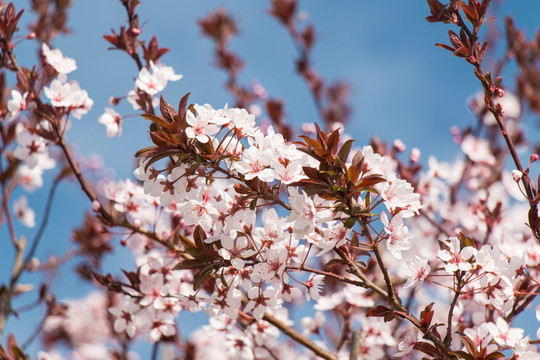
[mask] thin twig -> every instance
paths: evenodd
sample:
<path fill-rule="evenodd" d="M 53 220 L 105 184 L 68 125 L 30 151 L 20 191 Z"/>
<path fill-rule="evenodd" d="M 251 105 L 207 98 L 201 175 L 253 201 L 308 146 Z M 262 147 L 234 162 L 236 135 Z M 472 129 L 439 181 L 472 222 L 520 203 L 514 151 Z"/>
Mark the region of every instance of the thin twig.
<path fill-rule="evenodd" d="M 61 180 L 61 177 L 57 177 L 50 188 L 46 204 L 44 215 L 37 233 L 32 241 L 30 248 L 24 259 L 24 264 L 27 264 L 33 257 L 47 225 L 50 214 L 55 193 L 58 186 Z"/>
<path fill-rule="evenodd" d="M 263 319 L 278 328 L 285 335 L 314 352 L 317 355 L 324 359 L 331 360 L 337 360 L 337 356 L 319 346 L 301 334 L 272 315 L 268 314 L 264 315 Z"/>

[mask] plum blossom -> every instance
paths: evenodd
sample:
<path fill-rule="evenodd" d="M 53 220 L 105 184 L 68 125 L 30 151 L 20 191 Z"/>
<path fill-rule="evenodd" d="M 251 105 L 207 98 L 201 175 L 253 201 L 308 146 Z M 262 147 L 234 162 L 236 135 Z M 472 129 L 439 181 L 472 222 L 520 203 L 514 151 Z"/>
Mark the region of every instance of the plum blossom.
<path fill-rule="evenodd" d="M 23 195 L 21 195 L 18 200 L 14 203 L 13 208 L 15 214 L 21 223 L 27 227 L 32 228 L 36 225 L 35 219 L 35 213 L 32 208 L 29 207 L 27 198 Z"/>
<path fill-rule="evenodd" d="M 387 181 L 375 185 L 384 201 L 385 205 L 389 211 L 400 211 L 402 217 L 407 218 L 411 217 L 419 211 L 422 207 L 420 200 L 420 194 L 414 192 L 414 189 L 410 183 L 403 179 L 397 178 L 394 173 L 387 174 Z"/>
<path fill-rule="evenodd" d="M 51 82 L 50 87 L 45 87 L 44 90 L 45 95 L 51 100 L 51 104 L 56 107 L 67 107 L 71 106 L 71 100 L 70 98 L 72 94 L 71 91 L 71 85 L 68 83 L 63 83 L 57 79 L 56 79 Z"/>
<path fill-rule="evenodd" d="M 385 212 L 381 212 L 381 220 L 384 226 L 385 232 L 390 235 L 386 242 L 387 249 L 389 250 L 396 259 L 401 259 L 402 255 L 401 252 L 410 249 L 411 245 L 409 241 L 412 237 L 408 232 L 408 228 L 403 224 L 401 212 L 393 216 L 390 221 L 389 221 Z"/>
<path fill-rule="evenodd" d="M 269 247 L 284 240 L 286 237 L 284 230 L 286 229 L 288 224 L 286 223 L 285 219 L 280 218 L 274 208 L 270 208 L 265 210 L 263 214 L 263 220 L 264 228 L 259 227 L 255 228 L 254 233 L 256 236 L 254 240 L 259 244 L 266 247 Z"/>
<path fill-rule="evenodd" d="M 206 231 L 210 231 L 213 221 L 213 217 L 216 218 L 219 214 L 218 210 L 210 203 L 206 201 L 193 200 L 188 201 L 187 203 L 181 206 L 181 211 L 184 217 L 184 223 L 187 225 L 200 225 Z"/>
<path fill-rule="evenodd" d="M 29 132 L 24 130 L 18 134 L 17 141 L 19 142 L 19 146 L 14 151 L 14 156 L 20 160 L 25 161 L 26 165 L 31 169 L 44 162 L 50 164 L 49 154 L 47 148 L 48 143 L 45 139 L 38 135 Z"/>
<path fill-rule="evenodd" d="M 33 192 L 37 189 L 43 187 L 43 177 L 42 179 L 43 170 L 40 166 L 36 166 L 31 170 L 26 164 L 22 164 L 18 169 L 18 174 L 24 189 L 28 192 Z"/>
<path fill-rule="evenodd" d="M 107 348 L 104 342 L 111 336 L 107 310 L 108 300 L 104 294 L 97 292 L 93 292 L 81 300 L 65 300 L 61 302 L 66 305 L 65 311 L 53 314 L 47 318 L 43 326 L 43 331 L 46 337 L 55 336 L 60 333 L 69 339 L 77 356 L 70 356 L 70 359 L 102 359 L 107 358 Z"/>
<path fill-rule="evenodd" d="M 412 328 L 404 335 L 400 341 L 397 346 L 398 353 L 394 354 L 395 357 L 400 357 L 404 356 L 408 354 L 413 350 L 414 346 L 417 342 L 421 340 L 422 335 L 417 328 Z"/>
<path fill-rule="evenodd" d="M 93 104 L 93 100 L 88 97 L 87 91 L 80 88 L 77 82 L 62 82 L 56 79 L 51 82 L 50 87 L 44 87 L 44 94 L 50 99 L 53 106 L 58 107 L 71 108 L 73 116 L 79 119 L 90 110 Z"/>
<path fill-rule="evenodd" d="M 274 287 L 268 286 L 263 292 L 261 288 L 255 286 L 248 290 L 248 296 L 249 300 L 244 309 L 244 312 L 248 312 L 253 311 L 253 317 L 258 321 L 260 321 L 267 310 L 277 309 L 281 306 L 276 295 L 277 291 Z"/>
<path fill-rule="evenodd" d="M 149 310 L 151 311 L 144 312 L 141 318 L 141 323 L 144 324 L 144 331 L 148 333 L 148 338 L 151 343 L 154 343 L 160 340 L 162 336 L 166 337 L 174 335 L 176 333 L 176 329 L 174 319 L 174 315 L 170 313 L 161 311 L 154 309 Z"/>
<path fill-rule="evenodd" d="M 187 112 L 186 117 L 186 122 L 190 125 L 186 129 L 186 134 L 188 138 L 196 139 L 202 143 L 206 143 L 210 140 L 209 136 L 216 134 L 221 129 L 217 126 L 228 123 L 230 119 L 224 118 L 220 111 L 215 111 L 210 105 L 206 104 L 204 106 L 194 105 L 195 109 L 197 112 L 197 117 L 190 111 Z"/>
<path fill-rule="evenodd" d="M 104 114 L 99 117 L 98 122 L 106 126 L 107 137 L 113 137 L 117 135 L 120 136 L 122 132 L 121 122 L 123 118 L 112 108 L 107 107 Z"/>
<path fill-rule="evenodd" d="M 312 298 L 315 300 L 319 300 L 321 296 L 320 293 L 321 289 L 320 288 L 324 283 L 324 276 L 319 274 L 315 275 L 312 274 L 305 284 L 307 289 L 306 288 L 306 292 L 305 296 L 308 301 Z"/>
<path fill-rule="evenodd" d="M 232 108 L 227 111 L 226 115 L 230 120 L 229 127 L 234 129 L 238 134 L 240 138 L 247 135 L 254 136 L 256 132 L 255 115 L 248 113 L 246 109 Z"/>
<path fill-rule="evenodd" d="M 12 119 L 16 117 L 20 112 L 21 111 L 26 109 L 26 99 L 28 95 L 28 92 L 24 92 L 26 93 L 22 94 L 16 90 L 12 90 L 11 93 L 11 98 L 7 103 L 7 108 L 9 112 L 9 116 L 11 120 Z"/>
<path fill-rule="evenodd" d="M 150 65 L 151 73 L 146 67 L 140 70 L 138 79 L 136 80 L 135 84 L 137 88 L 145 92 L 151 96 L 153 96 L 160 92 L 164 90 L 166 86 L 168 81 L 176 81 L 180 80 L 184 76 L 179 74 L 175 74 L 173 67 L 166 66 L 163 64 L 154 64 L 151 60 Z"/>
<path fill-rule="evenodd" d="M 416 256 L 414 260 L 410 259 L 407 260 L 407 268 L 406 272 L 407 280 L 405 284 L 404 283 L 404 288 L 412 287 L 416 289 L 420 287 L 427 276 L 431 270 L 429 265 L 427 259 Z"/>
<path fill-rule="evenodd" d="M 114 328 L 115 332 L 119 333 L 126 332 L 129 337 L 133 337 L 137 329 L 135 322 L 135 314 L 140 308 L 137 304 L 133 302 L 129 296 L 125 296 L 120 303 L 115 306 L 108 309 L 109 312 L 116 318 L 114 322 Z"/>
<path fill-rule="evenodd" d="M 337 248 L 343 245 L 347 241 L 347 237 L 351 230 L 347 228 L 340 222 L 335 222 L 326 222 L 327 228 L 322 229 L 323 234 L 321 235 L 313 233 L 308 235 L 306 238 L 308 242 L 315 243 L 321 250 L 315 255 L 318 257 L 322 256 L 332 249 Z"/>
<path fill-rule="evenodd" d="M 147 306 L 152 304 L 155 309 L 161 310 L 165 308 L 164 301 L 164 297 L 168 292 L 166 287 L 164 284 L 164 280 L 163 275 L 159 273 L 157 273 L 150 275 L 142 275 L 141 278 L 140 290 L 144 297 L 140 302 L 140 306 Z"/>
<path fill-rule="evenodd" d="M 266 257 L 265 261 L 255 264 L 253 271 L 253 281 L 263 280 L 265 281 L 270 280 L 276 277 L 281 278 L 287 264 L 287 260 L 288 252 L 286 248 L 282 247 L 271 247 L 266 253 Z"/>
<path fill-rule="evenodd" d="M 301 194 L 298 190 L 294 189 L 289 189 L 289 203 L 292 209 L 292 211 L 286 221 L 293 222 L 293 229 L 295 234 L 300 237 L 304 236 L 314 231 L 315 227 L 326 221 L 330 221 L 333 215 L 332 211 L 329 209 L 324 209 L 320 206 L 324 202 L 316 195 L 313 200 L 302 190 Z"/>
<path fill-rule="evenodd" d="M 227 348 L 228 359 L 249 360 L 253 360 L 255 359 L 253 351 L 253 344 L 250 338 L 245 335 L 241 334 L 234 333 L 230 333 L 226 335 L 226 339 L 225 345 Z"/>
<path fill-rule="evenodd" d="M 491 152 L 488 141 L 484 139 L 475 137 L 475 136 L 469 134 L 464 137 L 461 144 L 462 151 L 468 156 L 471 161 L 483 163 L 489 165 L 495 165 L 496 160 L 494 156 Z"/>
<path fill-rule="evenodd" d="M 43 43 L 42 46 L 43 55 L 44 55 L 48 63 L 60 74 L 66 75 L 73 71 L 77 69 L 76 61 L 68 57 L 63 56 L 62 52 L 58 49 L 51 49 L 47 44 Z"/>
<path fill-rule="evenodd" d="M 449 273 L 453 273 L 459 270 L 462 271 L 468 271 L 472 269 L 473 265 L 470 261 L 474 256 L 476 254 L 476 250 L 471 246 L 467 246 L 460 250 L 460 240 L 456 237 L 452 237 L 447 240 L 448 245 L 448 249 L 443 250 L 439 250 L 438 256 L 442 261 L 446 263 L 445 270 Z"/>
<path fill-rule="evenodd" d="M 236 170 L 244 175 L 245 180 L 250 180 L 257 177 L 262 181 L 267 182 L 273 181 L 275 177 L 275 173 L 269 166 L 272 160 L 273 154 L 271 150 L 267 150 L 261 151 L 255 147 L 251 147 L 243 151 L 242 160 L 233 165 Z"/>
<path fill-rule="evenodd" d="M 55 160 L 49 157 L 41 156 L 38 163 L 32 169 L 26 164 L 21 164 L 17 169 L 19 178 L 24 189 L 28 192 L 33 192 L 43 186 L 43 179 L 42 177 L 44 170 L 48 170 L 54 168 L 56 164 Z"/>
<path fill-rule="evenodd" d="M 221 241 L 223 248 L 219 249 L 219 253 L 222 258 L 226 260 L 230 260 L 232 265 L 238 270 L 243 270 L 245 263 L 245 259 L 246 259 L 256 254 L 255 250 L 249 248 L 248 239 L 244 236 L 240 236 L 233 240 L 231 237 L 224 237 Z"/>
<path fill-rule="evenodd" d="M 325 323 L 326 320 L 323 312 L 319 311 L 317 311 L 314 317 L 303 317 L 301 320 L 301 325 L 304 331 L 303 332 L 304 335 L 308 335 L 314 333 L 318 333 Z"/>
<path fill-rule="evenodd" d="M 519 328 L 510 328 L 509 324 L 501 317 L 496 319 L 496 323 L 491 322 L 487 324 L 488 329 L 494 340 L 500 345 L 506 345 L 513 346 L 523 338 L 524 330 Z"/>
<path fill-rule="evenodd" d="M 228 288 L 220 284 L 216 290 L 212 295 L 208 301 L 210 304 L 208 310 L 209 315 L 212 317 L 216 317 L 224 315 L 232 319 L 236 319 L 238 315 L 237 310 L 241 307 L 242 301 L 242 293 L 239 289 L 231 287 Z"/>

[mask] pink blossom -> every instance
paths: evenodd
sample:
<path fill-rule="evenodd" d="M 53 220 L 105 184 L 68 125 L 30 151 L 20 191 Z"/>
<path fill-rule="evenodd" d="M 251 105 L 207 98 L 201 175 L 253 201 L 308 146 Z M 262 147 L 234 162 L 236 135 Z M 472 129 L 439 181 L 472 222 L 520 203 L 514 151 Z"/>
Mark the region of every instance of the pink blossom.
<path fill-rule="evenodd" d="M 301 324 L 304 331 L 303 330 L 304 335 L 308 335 L 314 333 L 319 333 L 319 331 L 323 326 L 324 325 L 326 320 L 323 312 L 319 311 L 317 311 L 314 317 L 303 317 L 301 320 Z"/>
<path fill-rule="evenodd" d="M 11 93 L 11 98 L 7 103 L 7 108 L 9 112 L 9 116 L 11 120 L 12 119 L 16 117 L 20 112 L 26 109 L 26 100 L 28 93 L 29 92 L 25 92 L 25 93 L 21 95 L 21 93 L 16 90 L 12 90 Z"/>
<path fill-rule="evenodd" d="M 77 69 L 76 63 L 73 59 L 63 56 L 62 52 L 58 49 L 51 49 L 47 44 L 43 43 L 42 46 L 43 55 L 44 55 L 48 63 L 60 74 L 64 74 L 66 75 L 73 71 Z"/>
<path fill-rule="evenodd" d="M 400 341 L 397 346 L 398 353 L 394 354 L 395 357 L 401 357 L 406 355 L 410 353 L 413 349 L 415 344 L 421 340 L 422 335 L 417 328 L 412 328 L 404 335 Z"/>
<path fill-rule="evenodd" d="M 404 288 L 412 287 L 416 289 L 420 287 L 427 276 L 431 270 L 429 265 L 427 259 L 416 256 L 414 260 L 410 259 L 407 260 L 407 270 L 406 272 L 407 280 L 404 286 Z"/>
<path fill-rule="evenodd" d="M 216 134 L 220 128 L 216 125 L 223 125 L 230 121 L 222 116 L 221 112 L 215 110 L 209 105 L 207 104 L 203 106 L 195 105 L 195 108 L 197 112 L 197 117 L 189 110 L 186 114 L 186 122 L 190 125 L 186 129 L 186 134 L 188 138 L 196 139 L 202 143 L 206 143 L 210 140 L 209 136 Z"/>
<path fill-rule="evenodd" d="M 132 301 L 130 297 L 125 296 L 119 304 L 114 307 L 110 307 L 108 310 L 112 315 L 116 317 L 114 324 L 114 328 L 115 332 L 119 333 L 126 332 L 129 337 L 133 337 L 137 329 L 135 323 L 135 314 L 139 309 L 140 307 Z"/>
<path fill-rule="evenodd" d="M 98 122 L 106 126 L 107 136 L 109 137 L 113 137 L 117 135 L 120 136 L 122 132 L 121 122 L 123 118 L 112 108 L 107 107 L 104 114 L 99 117 Z"/>
<path fill-rule="evenodd" d="M 152 70 L 152 74 L 147 68 L 140 69 L 139 76 L 135 83 L 136 87 L 143 91 L 152 96 L 164 90 L 166 86 L 168 81 L 177 81 L 181 79 L 184 75 L 175 74 L 173 67 L 166 66 L 163 64 L 155 64 L 152 62 L 150 62 L 150 69 Z"/>
<path fill-rule="evenodd" d="M 524 330 L 519 328 L 510 328 L 508 323 L 501 317 L 496 319 L 496 323 L 491 322 L 486 324 L 494 340 L 500 345 L 506 345 L 513 346 L 523 338 Z"/>
<path fill-rule="evenodd" d="M 15 215 L 23 225 L 27 227 L 32 228 L 36 225 L 35 218 L 35 213 L 32 208 L 29 207 L 27 198 L 22 194 L 18 199 L 13 205 L 13 210 Z"/>
<path fill-rule="evenodd" d="M 246 180 L 250 180 L 257 177 L 262 181 L 271 182 L 275 179 L 275 172 L 269 166 L 272 159 L 272 154 L 271 150 L 266 150 L 262 151 L 253 146 L 243 151 L 241 161 L 234 164 L 234 167 L 238 172 L 243 174 Z"/>
<path fill-rule="evenodd" d="M 408 232 L 408 228 L 403 224 L 401 212 L 393 216 L 389 222 L 385 212 L 381 212 L 381 221 L 385 227 L 385 231 L 389 236 L 386 243 L 387 248 L 397 260 L 402 258 L 401 252 L 410 249 L 411 245 L 409 241 L 412 237 Z"/>
<path fill-rule="evenodd" d="M 311 275 L 309 279 L 307 280 L 305 284 L 307 289 L 306 290 L 305 296 L 308 301 L 312 298 L 315 300 L 319 300 L 320 298 L 320 293 L 321 289 L 320 288 L 324 283 L 324 276 L 319 274 L 315 275 Z"/>
<path fill-rule="evenodd" d="M 495 165 L 496 160 L 490 149 L 489 144 L 487 140 L 475 137 L 472 135 L 466 135 L 463 139 L 461 146 L 463 152 L 468 156 L 471 161 L 477 162 L 484 163 L 488 165 Z"/>
<path fill-rule="evenodd" d="M 462 271 L 468 271 L 473 268 L 474 260 L 474 255 L 476 254 L 476 250 L 470 246 L 467 246 L 462 249 L 460 247 L 460 240 L 456 237 L 452 237 L 447 240 L 448 246 L 448 250 L 439 250 L 438 256 L 442 261 L 446 263 L 445 270 L 450 273 L 453 273 L 459 270 Z"/>

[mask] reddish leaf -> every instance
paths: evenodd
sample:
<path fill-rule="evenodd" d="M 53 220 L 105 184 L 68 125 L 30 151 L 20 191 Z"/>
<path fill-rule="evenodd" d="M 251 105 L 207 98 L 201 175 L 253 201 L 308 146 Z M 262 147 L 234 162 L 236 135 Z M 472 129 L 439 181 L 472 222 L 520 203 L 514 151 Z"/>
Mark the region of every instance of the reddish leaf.
<path fill-rule="evenodd" d="M 328 137 L 328 139 L 326 143 L 326 147 L 330 153 L 334 154 L 337 152 L 337 148 L 339 144 L 339 140 L 340 138 L 339 133 L 339 129 L 335 129 Z"/>
<path fill-rule="evenodd" d="M 177 120 L 180 127 L 180 128 L 184 127 L 182 122 L 184 119 L 186 114 L 187 102 L 189 97 L 191 93 L 189 92 L 183 96 L 179 103 L 178 108 L 178 116 Z"/>
<path fill-rule="evenodd" d="M 478 359 L 474 356 L 473 356 L 466 352 L 461 350 L 457 351 L 453 351 L 448 353 L 451 355 L 453 355 L 459 359 L 468 360 L 473 360 Z M 484 358 L 479 358 L 482 359 Z"/>
<path fill-rule="evenodd" d="M 159 116 L 152 114 L 142 114 L 141 116 L 146 119 L 160 126 L 164 129 L 167 129 L 169 124 L 166 120 Z"/>
<path fill-rule="evenodd" d="M 204 239 L 205 241 L 207 237 L 205 232 L 200 225 L 197 225 L 194 230 L 193 237 L 195 241 L 196 246 L 200 249 L 203 249 L 205 246 Z"/>
<path fill-rule="evenodd" d="M 367 316 L 370 317 L 385 317 L 387 314 L 392 313 L 393 315 L 393 310 L 390 309 L 390 308 L 380 305 L 379 305 L 375 307 L 369 310 L 368 309 Z"/>
<path fill-rule="evenodd" d="M 344 163 L 346 163 L 351 149 L 352 145 L 355 140 L 353 139 L 349 139 L 344 143 L 337 154 L 338 158 Z"/>
<path fill-rule="evenodd" d="M 477 11 L 471 7 L 470 7 L 463 2 L 460 2 L 461 7 L 467 17 L 471 22 L 472 24 L 476 24 L 477 23 L 479 18 L 478 15 Z"/>
<path fill-rule="evenodd" d="M 426 329 L 430 326 L 434 313 L 432 309 L 434 303 L 432 303 L 427 305 L 420 315 L 422 324 Z"/>
<path fill-rule="evenodd" d="M 175 121 L 177 115 L 176 112 L 172 106 L 164 100 L 163 96 L 161 94 L 160 99 L 160 111 L 164 119 L 169 123 Z"/>
<path fill-rule="evenodd" d="M 355 188 L 368 188 L 372 187 L 377 184 L 385 181 L 387 180 L 380 175 L 374 174 L 373 175 L 369 175 L 362 178 L 360 180 L 355 186 Z"/>
<path fill-rule="evenodd" d="M 414 348 L 422 352 L 435 358 L 439 358 L 439 354 L 436 348 L 431 344 L 426 342 L 420 341 L 415 343 Z"/>
<path fill-rule="evenodd" d="M 452 48 L 452 47 L 445 44 L 439 43 L 434 44 L 439 47 L 443 48 L 452 52 L 452 53 L 457 49 Z"/>

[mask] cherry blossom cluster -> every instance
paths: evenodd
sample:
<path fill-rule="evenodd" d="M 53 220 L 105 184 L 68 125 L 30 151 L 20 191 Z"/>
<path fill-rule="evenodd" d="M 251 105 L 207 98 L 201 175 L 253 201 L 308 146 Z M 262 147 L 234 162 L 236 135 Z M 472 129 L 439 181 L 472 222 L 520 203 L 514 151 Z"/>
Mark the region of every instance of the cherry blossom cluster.
<path fill-rule="evenodd" d="M 186 114 L 186 137 L 194 144 L 212 144 L 216 153 L 223 157 L 212 179 L 171 155 L 177 165 L 164 174 L 143 159 L 134 174 L 144 185 L 139 186 L 130 182 L 110 183 L 106 189 L 107 198 L 114 203 L 114 209 L 122 213 L 138 227 L 155 229 L 162 238 L 172 240 L 175 234 L 169 230 L 180 226 L 186 237 L 194 230 L 198 236 L 202 235 L 212 262 L 203 264 L 216 279 L 210 284 L 194 291 L 191 273 L 173 268 L 193 268 L 197 263 L 197 255 L 181 260 L 167 253 L 156 259 L 155 250 L 148 254 L 136 234 L 125 241 L 137 250 L 137 262 L 140 266 L 140 285 L 125 288 L 127 293 L 120 305 L 110 310 L 116 317 L 115 330 L 133 336 L 137 332 L 148 333 L 151 341 L 158 341 L 161 337 L 174 334 L 174 317 L 182 309 L 197 311 L 203 309 L 213 317 L 226 317 L 235 322 L 240 310 L 260 322 L 265 312 L 275 312 L 286 302 L 297 300 L 304 294 L 306 299 L 320 299 L 319 291 L 324 279 L 323 275 L 298 276 L 290 270 L 313 262 L 307 255 L 321 256 L 345 244 L 352 230 L 343 225 L 341 212 L 336 210 L 337 203 L 316 196 L 310 196 L 296 187 L 287 185 L 306 178 L 303 167 L 318 167 L 318 161 L 286 141 L 270 127 L 263 133 L 255 124 L 255 118 L 244 109 L 228 108 L 216 110 L 208 105 L 194 105 Z M 364 177 L 379 175 L 386 178 L 371 191 L 380 192 L 380 200 L 393 215 L 391 219 L 383 212 L 387 247 L 398 259 L 402 251 L 410 248 L 408 231 L 402 220 L 412 216 L 421 208 L 419 197 L 408 182 L 397 177 L 391 159 L 378 155 L 368 146 L 357 153 L 365 159 Z M 255 179 L 267 183 L 275 183 L 274 190 L 286 189 L 274 199 L 256 199 L 252 206 L 243 202 L 241 194 L 233 190 L 235 186 Z M 356 207 L 368 211 L 365 200 L 358 196 Z M 180 251 L 189 254 L 203 249 L 189 249 L 185 242 Z M 145 329 L 139 324 L 154 324 L 152 329 Z M 272 201 L 281 204 L 272 206 Z"/>

